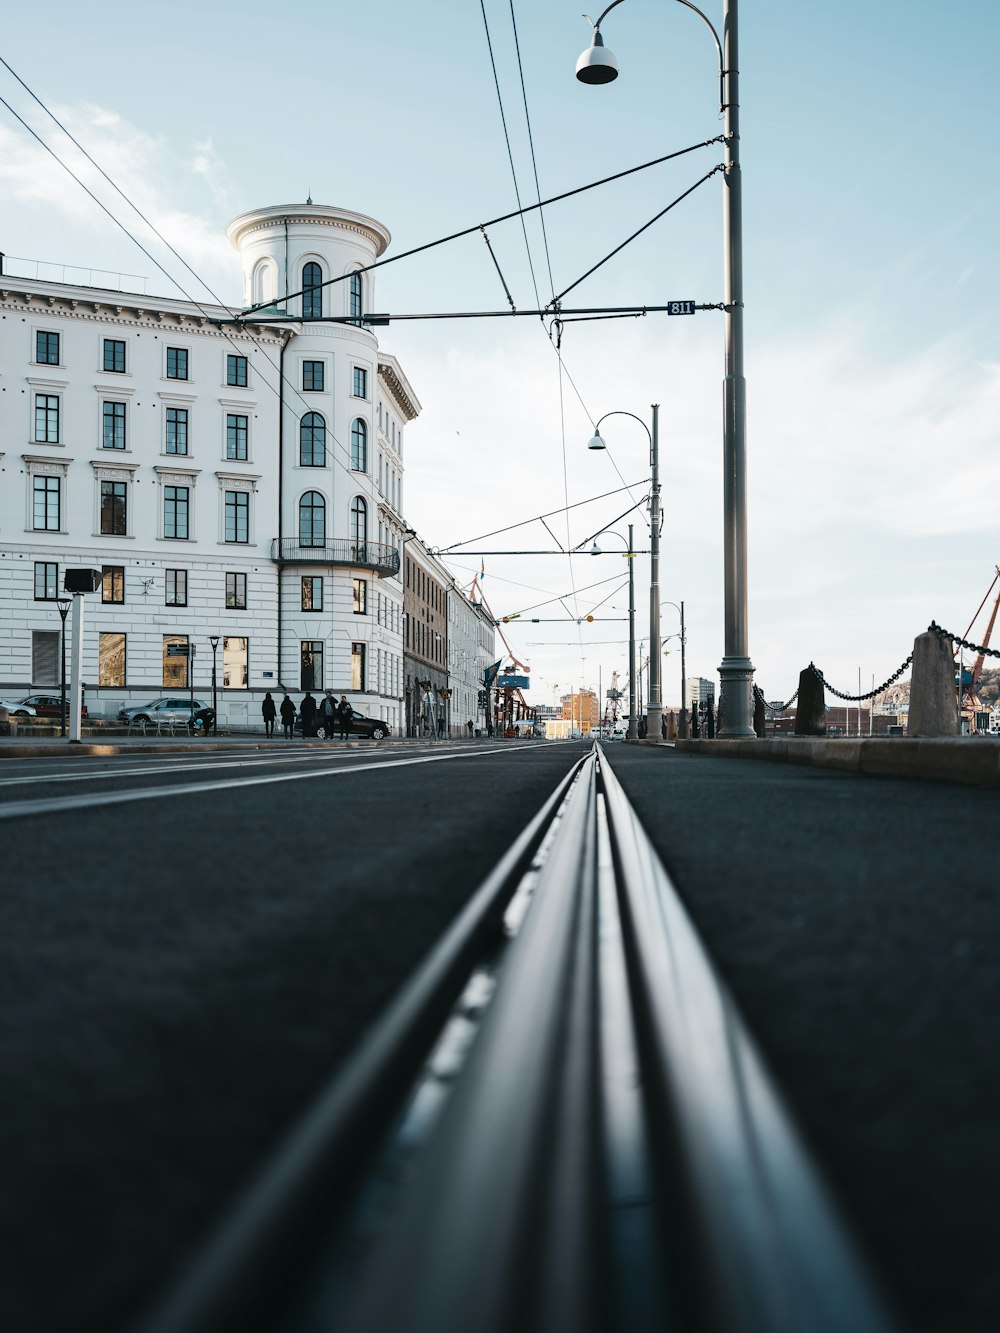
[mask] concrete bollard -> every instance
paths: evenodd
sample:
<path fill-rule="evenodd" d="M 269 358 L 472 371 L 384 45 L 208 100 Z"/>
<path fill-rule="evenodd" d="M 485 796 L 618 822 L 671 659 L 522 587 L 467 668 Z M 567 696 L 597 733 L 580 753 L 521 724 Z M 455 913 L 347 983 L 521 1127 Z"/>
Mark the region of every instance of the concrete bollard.
<path fill-rule="evenodd" d="M 671 710 L 667 716 L 668 719 L 667 724 L 666 739 L 673 741 L 677 739 L 677 726 L 675 713 Z"/>
<path fill-rule="evenodd" d="M 955 665 L 949 642 L 931 631 L 918 635 L 914 642 L 907 735 L 915 737 L 953 736 L 960 734 Z"/>
<path fill-rule="evenodd" d="M 800 672 L 795 727 L 795 736 L 826 736 L 826 716 L 824 690 L 822 683 L 814 673 L 811 665 Z"/>

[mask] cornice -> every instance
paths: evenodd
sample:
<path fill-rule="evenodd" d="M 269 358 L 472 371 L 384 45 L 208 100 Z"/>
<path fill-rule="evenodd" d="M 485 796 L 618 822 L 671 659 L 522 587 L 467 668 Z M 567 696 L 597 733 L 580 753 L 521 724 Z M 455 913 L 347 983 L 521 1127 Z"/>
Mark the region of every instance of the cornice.
<path fill-rule="evenodd" d="M 196 307 L 189 309 L 166 307 L 146 298 L 110 299 L 95 299 L 79 289 L 65 287 L 55 292 L 21 290 L 7 285 L 9 278 L 0 285 L 0 309 L 24 313 L 28 311 L 49 317 L 56 314 L 62 318 L 87 320 L 99 323 L 149 328 L 223 338 L 249 338 L 248 334 L 229 321 L 235 319 L 238 312 L 219 307 L 204 313 Z M 253 324 L 253 334 L 261 339 L 279 344 L 287 335 L 285 329 L 263 322 Z M 214 323 L 216 319 L 228 321 L 222 328 Z"/>

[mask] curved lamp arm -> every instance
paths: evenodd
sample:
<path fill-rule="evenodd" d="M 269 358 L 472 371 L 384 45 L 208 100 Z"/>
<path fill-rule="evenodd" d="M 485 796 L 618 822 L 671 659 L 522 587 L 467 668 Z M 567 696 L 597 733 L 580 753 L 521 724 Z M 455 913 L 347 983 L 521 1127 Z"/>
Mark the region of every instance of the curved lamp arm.
<path fill-rule="evenodd" d="M 652 437 L 649 428 L 642 418 L 630 412 L 622 410 L 612 410 L 602 415 L 595 424 L 595 433 L 599 432 L 599 425 L 608 417 L 614 415 L 624 415 L 630 417 L 638 422 L 646 432 L 652 447 Z M 615 0 L 616 3 L 621 3 L 623 0 Z"/>
<path fill-rule="evenodd" d="M 717 49 L 719 64 L 720 98 L 720 114 L 726 110 L 725 90 L 725 78 L 727 72 L 724 67 L 724 57 L 722 43 L 714 26 L 705 14 L 690 0 L 676 0 L 698 15 L 710 30 Z M 588 15 L 582 15 L 590 21 L 595 32 L 599 32 L 601 23 L 608 13 L 624 0 L 612 0 L 612 3 L 605 8 L 596 21 L 590 20 Z"/>

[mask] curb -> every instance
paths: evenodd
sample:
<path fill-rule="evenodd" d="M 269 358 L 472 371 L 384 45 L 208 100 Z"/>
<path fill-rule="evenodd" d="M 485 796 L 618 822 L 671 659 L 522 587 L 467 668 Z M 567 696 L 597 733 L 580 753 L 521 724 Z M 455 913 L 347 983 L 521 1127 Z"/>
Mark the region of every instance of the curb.
<path fill-rule="evenodd" d="M 678 740 L 674 742 L 675 752 L 733 758 L 747 758 L 831 768 L 849 772 L 996 787 L 1000 786 L 1000 741 L 984 738 L 881 738 L 857 739 L 791 738 L 772 739 L 706 740 Z"/>

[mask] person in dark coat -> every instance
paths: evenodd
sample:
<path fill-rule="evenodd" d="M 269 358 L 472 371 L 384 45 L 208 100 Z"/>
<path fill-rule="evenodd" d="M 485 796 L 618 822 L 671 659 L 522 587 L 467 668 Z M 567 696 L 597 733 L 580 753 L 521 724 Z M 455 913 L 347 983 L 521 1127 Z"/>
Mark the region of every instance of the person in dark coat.
<path fill-rule="evenodd" d="M 294 703 L 286 691 L 280 706 L 280 714 L 283 727 L 284 738 L 289 739 L 293 739 L 294 724 L 296 713 L 296 709 Z"/>
<path fill-rule="evenodd" d="M 277 710 L 274 701 L 270 692 L 266 692 L 261 708 L 265 729 L 266 737 L 273 738 L 274 730 L 274 723 Z"/>
<path fill-rule="evenodd" d="M 342 737 L 346 740 L 348 737 L 351 729 L 353 709 L 346 696 L 342 695 L 339 705 L 337 707 L 337 718 L 339 730 Z"/>
<path fill-rule="evenodd" d="M 317 714 L 320 727 L 325 739 L 332 739 L 338 715 L 338 706 L 333 696 L 332 690 L 327 690 L 319 705 Z"/>
<path fill-rule="evenodd" d="M 316 723 L 317 703 L 311 692 L 307 691 L 300 706 L 300 712 L 302 720 L 303 737 L 314 737 L 316 733 Z"/>

